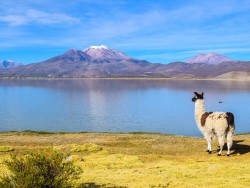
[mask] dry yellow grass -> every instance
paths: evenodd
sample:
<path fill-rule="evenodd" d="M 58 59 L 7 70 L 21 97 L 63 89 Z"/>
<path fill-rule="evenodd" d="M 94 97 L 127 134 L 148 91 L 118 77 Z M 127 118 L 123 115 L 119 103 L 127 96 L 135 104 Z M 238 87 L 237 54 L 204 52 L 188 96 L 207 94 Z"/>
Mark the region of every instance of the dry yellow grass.
<path fill-rule="evenodd" d="M 92 182 L 101 187 L 132 187 L 136 188 L 159 187 L 250 187 L 250 134 L 235 136 L 235 143 L 230 157 L 225 156 L 226 151 L 223 152 L 223 156 L 218 157 L 215 150 L 217 146 L 217 142 L 213 144 L 214 148 L 213 154 L 210 155 L 205 152 L 206 148 L 206 143 L 204 139 L 160 134 L 120 134 L 98 133 L 57 134 L 41 134 L 29 132 L 0 133 L 0 146 L 7 146 L 15 151 L 0 152 L 1 157 L 0 162 L 11 153 L 24 154 L 30 151 L 52 147 L 63 152 L 70 152 L 75 164 L 83 168 L 83 172 L 79 180 L 74 183 L 77 186 Z M 1 173 L 8 171 L 5 167 L 1 162 L 0 169 Z"/>

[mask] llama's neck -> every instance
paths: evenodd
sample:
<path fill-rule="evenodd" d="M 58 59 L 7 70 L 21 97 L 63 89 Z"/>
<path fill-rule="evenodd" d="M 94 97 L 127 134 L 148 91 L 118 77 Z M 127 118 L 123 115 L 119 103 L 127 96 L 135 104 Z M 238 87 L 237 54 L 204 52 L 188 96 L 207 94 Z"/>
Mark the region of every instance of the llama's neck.
<path fill-rule="evenodd" d="M 205 112 L 204 100 L 200 99 L 198 99 L 195 103 L 195 117 L 197 125 L 201 130 L 201 118 L 202 114 L 206 113 Z"/>

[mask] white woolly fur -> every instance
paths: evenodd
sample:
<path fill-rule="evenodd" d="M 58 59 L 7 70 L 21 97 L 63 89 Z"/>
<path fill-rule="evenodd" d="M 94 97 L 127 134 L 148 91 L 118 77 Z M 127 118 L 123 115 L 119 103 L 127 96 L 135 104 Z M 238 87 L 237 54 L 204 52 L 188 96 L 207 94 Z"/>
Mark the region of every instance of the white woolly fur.
<path fill-rule="evenodd" d="M 218 155 L 222 155 L 221 154 L 223 148 L 225 136 L 227 139 L 227 147 L 228 149 L 227 154 L 229 157 L 230 153 L 230 148 L 232 147 L 233 141 L 232 139 L 235 128 L 234 122 L 232 122 L 234 123 L 229 125 L 227 119 L 228 116 L 226 112 L 214 112 L 209 115 L 206 119 L 205 123 L 202 127 L 201 122 L 202 115 L 206 112 L 205 109 L 204 100 L 202 99 L 197 99 L 195 102 L 195 117 L 197 125 L 200 130 L 203 134 L 208 144 L 208 148 L 207 149 L 210 154 L 212 150 L 212 141 L 216 138 L 217 138 L 219 143 L 220 149 Z"/>

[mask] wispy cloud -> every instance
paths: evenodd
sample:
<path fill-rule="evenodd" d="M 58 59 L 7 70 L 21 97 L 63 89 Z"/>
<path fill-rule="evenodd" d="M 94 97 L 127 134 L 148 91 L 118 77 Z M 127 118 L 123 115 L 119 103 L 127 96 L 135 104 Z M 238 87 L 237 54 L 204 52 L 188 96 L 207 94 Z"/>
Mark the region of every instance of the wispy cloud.
<path fill-rule="evenodd" d="M 77 48 L 81 49 L 93 45 L 97 45 L 104 44 L 123 51 L 136 58 L 146 59 L 156 62 L 167 62 L 184 59 L 197 52 L 206 52 L 219 50 L 216 52 L 229 54 L 234 52 L 241 56 L 250 57 L 248 49 L 250 48 L 249 42 L 246 39 L 250 38 L 250 33 L 246 31 L 250 29 L 249 19 L 250 5 L 249 0 L 221 0 L 199 1 L 195 0 L 157 1 L 146 0 L 142 1 L 124 0 L 108 0 L 104 2 L 99 0 L 85 0 L 65 1 L 61 4 L 59 0 L 43 0 L 31 1 L 33 0 L 21 1 L 9 0 L 1 2 L 0 11 L 0 26 L 4 31 L 0 31 L 0 47 L 12 49 L 25 47 L 36 48 L 43 46 L 46 48 Z"/>
<path fill-rule="evenodd" d="M 0 16 L 0 21 L 5 22 L 11 26 L 29 25 L 33 24 L 52 25 L 57 24 L 55 25 L 62 24 L 73 24 L 80 23 L 80 19 L 64 14 L 56 13 L 50 13 L 33 9 L 29 10 L 28 10 L 22 14 L 16 14 L 4 15 Z"/>
<path fill-rule="evenodd" d="M 159 25 L 164 23 L 164 18 L 160 10 L 151 10 L 143 13 L 134 13 L 120 12 L 114 13 L 115 16 L 111 18 L 106 18 L 100 15 L 94 17 L 90 19 L 90 21 L 83 26 L 79 26 L 81 27 L 76 29 L 72 31 L 75 32 L 76 36 L 80 36 L 85 37 L 91 39 L 103 41 L 103 40 L 119 38 L 128 37 L 133 36 L 130 34 L 141 32 L 145 33 L 148 30 L 153 30 L 151 28 L 155 28 Z"/>

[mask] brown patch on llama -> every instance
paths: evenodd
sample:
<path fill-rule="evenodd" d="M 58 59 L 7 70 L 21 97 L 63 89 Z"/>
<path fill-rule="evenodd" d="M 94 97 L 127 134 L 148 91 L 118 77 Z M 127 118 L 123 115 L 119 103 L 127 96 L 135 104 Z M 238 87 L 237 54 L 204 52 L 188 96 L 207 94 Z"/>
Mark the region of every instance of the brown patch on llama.
<path fill-rule="evenodd" d="M 214 113 L 212 112 L 204 112 L 206 113 L 202 114 L 201 119 L 201 126 L 205 126 L 206 120 L 210 114 Z"/>

